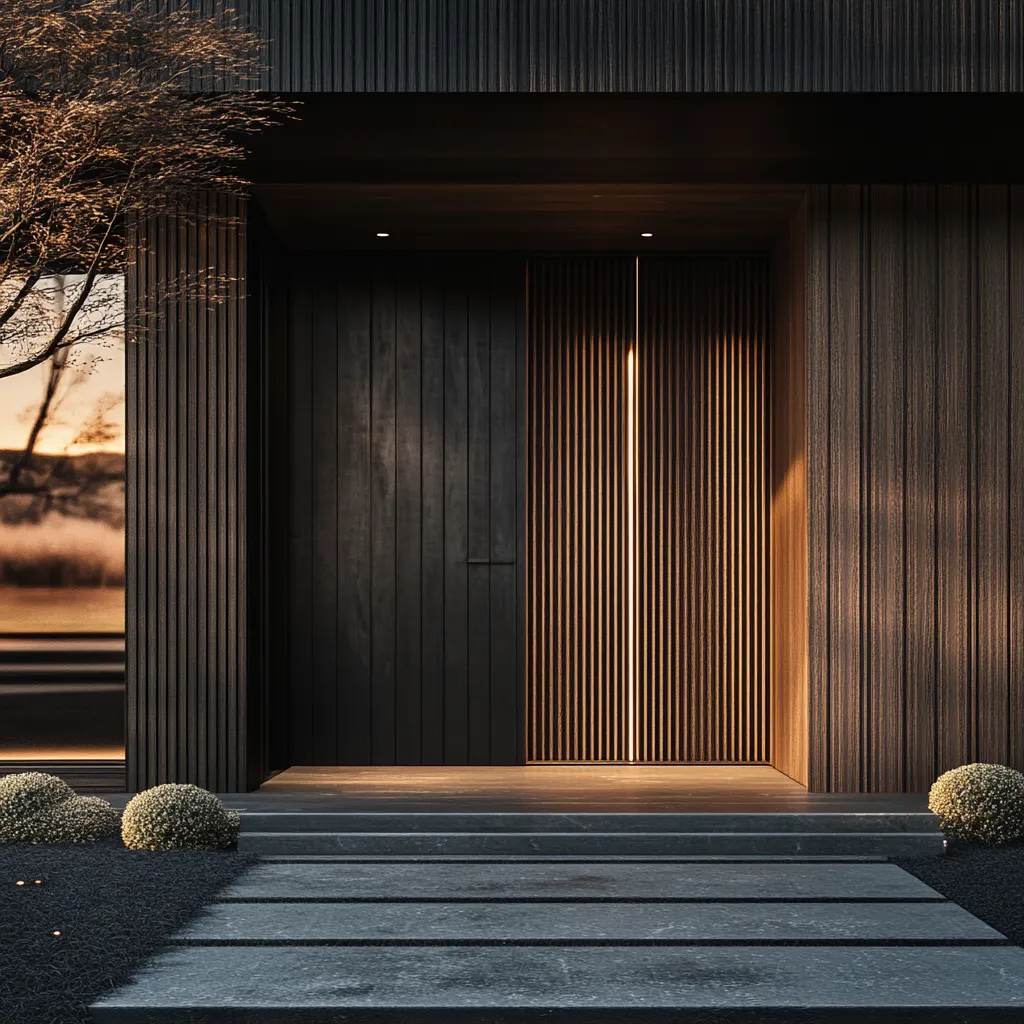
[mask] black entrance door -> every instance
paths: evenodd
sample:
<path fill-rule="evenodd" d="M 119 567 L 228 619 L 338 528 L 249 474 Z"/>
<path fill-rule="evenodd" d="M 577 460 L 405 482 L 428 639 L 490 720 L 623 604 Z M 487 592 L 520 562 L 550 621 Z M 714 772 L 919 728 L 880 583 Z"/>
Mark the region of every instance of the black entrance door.
<path fill-rule="evenodd" d="M 522 334 L 526 268 L 522 259 L 485 257 L 334 258 L 318 253 L 295 259 L 287 290 L 289 504 L 287 697 L 278 703 L 287 739 L 287 762 L 294 765 L 515 764 L 520 758 L 517 554 L 517 352 Z"/>

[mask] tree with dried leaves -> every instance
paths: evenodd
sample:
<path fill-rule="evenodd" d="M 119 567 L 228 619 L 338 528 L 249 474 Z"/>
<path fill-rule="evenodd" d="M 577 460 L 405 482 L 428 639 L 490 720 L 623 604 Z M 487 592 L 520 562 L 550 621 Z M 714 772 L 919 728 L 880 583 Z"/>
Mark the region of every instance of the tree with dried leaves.
<path fill-rule="evenodd" d="M 240 173 L 244 138 L 291 114 L 291 106 L 253 90 L 262 69 L 258 41 L 227 8 L 215 18 L 201 18 L 186 10 L 154 11 L 155 5 L 123 0 L 1 0 L 0 5 L 0 380 L 50 361 L 57 380 L 69 348 L 86 339 L 123 334 L 126 318 L 121 290 L 102 286 L 108 275 L 123 273 L 131 255 L 131 225 L 186 206 L 202 190 L 244 195 L 247 183 Z M 216 302 L 232 279 L 209 270 L 193 280 L 170 282 L 170 287 Z M 137 340 L 144 338 L 146 325 L 135 322 Z"/>

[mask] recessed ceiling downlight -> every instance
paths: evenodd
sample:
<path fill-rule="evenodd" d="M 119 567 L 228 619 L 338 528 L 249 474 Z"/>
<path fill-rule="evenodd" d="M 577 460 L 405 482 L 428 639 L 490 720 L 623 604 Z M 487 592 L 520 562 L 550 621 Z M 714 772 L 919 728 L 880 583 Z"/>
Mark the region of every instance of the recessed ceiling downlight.
<path fill-rule="evenodd" d="M 643 232 L 642 231 L 641 236 L 647 238 L 653 237 L 653 233 L 649 232 Z"/>
<path fill-rule="evenodd" d="M 385 238 L 389 237 L 389 233 L 387 232 L 377 232 L 377 237 L 381 238 Z"/>

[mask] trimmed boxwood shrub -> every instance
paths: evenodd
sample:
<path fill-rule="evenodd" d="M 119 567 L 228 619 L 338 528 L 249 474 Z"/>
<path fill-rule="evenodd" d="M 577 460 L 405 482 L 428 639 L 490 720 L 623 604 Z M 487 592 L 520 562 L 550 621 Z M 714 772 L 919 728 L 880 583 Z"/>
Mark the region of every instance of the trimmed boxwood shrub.
<path fill-rule="evenodd" d="M 166 783 L 138 793 L 126 806 L 121 819 L 121 833 L 125 846 L 132 849 L 167 850 L 211 850 L 229 848 L 236 842 L 240 826 L 240 814 L 226 809 L 214 794 L 191 784 Z"/>
<path fill-rule="evenodd" d="M 56 776 L 37 772 L 29 772 L 0 777 L 0 842 L 59 843 L 82 843 L 117 835 L 121 818 L 116 809 L 103 799 L 95 796 L 78 796 L 68 784 Z"/>
<path fill-rule="evenodd" d="M 955 768 L 941 775 L 931 787 L 928 806 L 939 818 L 942 829 L 948 836 L 964 840 L 978 840 L 990 843 L 1010 842 L 1024 837 L 1024 773 L 1000 764 L 974 763 Z"/>

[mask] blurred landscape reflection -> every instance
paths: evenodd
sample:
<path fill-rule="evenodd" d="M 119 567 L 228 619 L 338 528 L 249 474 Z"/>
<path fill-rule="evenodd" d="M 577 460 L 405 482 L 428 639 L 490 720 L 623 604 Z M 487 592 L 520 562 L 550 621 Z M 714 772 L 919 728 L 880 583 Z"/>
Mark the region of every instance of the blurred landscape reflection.
<path fill-rule="evenodd" d="M 0 379 L 0 759 L 59 760 L 124 757 L 125 436 L 124 278 L 111 275 L 103 277 L 76 321 L 76 333 L 90 335 L 33 368 Z M 74 299 L 80 278 L 47 278 L 55 318 Z M 0 344 L 0 366 L 14 364 L 20 353 Z"/>

